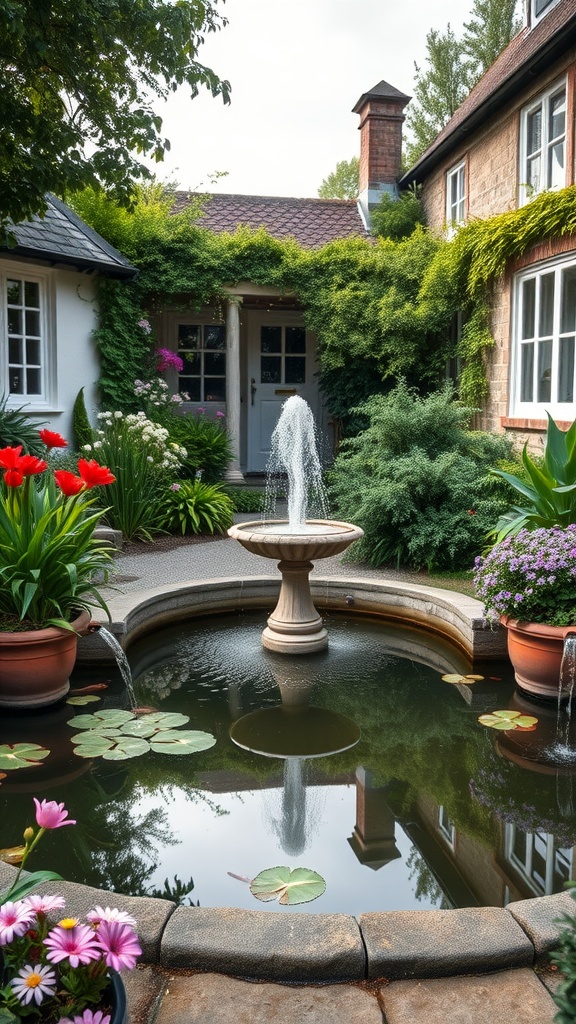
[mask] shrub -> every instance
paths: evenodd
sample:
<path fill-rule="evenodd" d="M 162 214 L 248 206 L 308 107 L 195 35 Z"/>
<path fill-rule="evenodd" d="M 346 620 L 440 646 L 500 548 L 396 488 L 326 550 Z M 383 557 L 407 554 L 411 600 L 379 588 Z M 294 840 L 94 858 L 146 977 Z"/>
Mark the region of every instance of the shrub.
<path fill-rule="evenodd" d="M 450 387 L 422 399 L 403 382 L 386 396 L 374 396 L 359 410 L 369 418 L 369 426 L 356 437 L 345 440 L 330 475 L 331 493 L 339 517 L 353 521 L 364 529 L 365 535 L 355 550 L 376 566 L 392 562 L 430 570 L 451 570 L 469 567 L 481 549 L 485 535 L 506 506 L 506 500 L 496 489 L 487 487 L 489 465 L 511 456 L 511 442 L 503 436 L 471 432 L 466 429 L 473 411 L 458 404 Z"/>
<path fill-rule="evenodd" d="M 22 446 L 24 453 L 42 456 L 44 452 L 44 446 L 39 435 L 39 424 L 28 417 L 23 408 L 13 408 L 7 406 L 8 397 L 4 396 L 0 401 L 0 448 Z"/>
<path fill-rule="evenodd" d="M 83 386 L 78 393 L 73 408 L 73 434 L 74 444 L 77 449 L 81 449 L 84 445 L 89 444 L 94 440 L 94 431 L 91 425 L 86 408 Z"/>
<path fill-rule="evenodd" d="M 194 415 L 173 416 L 168 424 L 171 440 L 185 447 L 187 455 L 183 460 L 181 474 L 183 478 L 193 479 L 199 471 L 205 483 L 216 483 L 221 479 L 232 456 L 230 440 L 224 425 L 223 415 L 214 420 L 200 411 Z"/>
<path fill-rule="evenodd" d="M 265 509 L 266 499 L 266 493 L 261 489 L 242 487 L 234 487 L 226 486 L 225 491 L 232 503 L 235 512 L 244 513 L 263 513 Z"/>
<path fill-rule="evenodd" d="M 95 441 L 83 447 L 83 452 L 105 461 L 116 477 L 116 481 L 106 488 L 106 522 L 115 529 L 121 530 L 126 541 L 136 537 L 150 541 L 154 533 L 161 531 L 163 516 L 162 505 L 168 483 L 177 475 L 187 452 L 170 441 L 167 429 L 152 422 L 142 413 L 124 416 L 121 412 L 105 412 L 98 415 L 101 429 L 97 430 Z"/>
<path fill-rule="evenodd" d="M 556 923 L 563 925 L 558 940 L 557 949 L 551 953 L 551 961 L 562 974 L 563 978 L 553 994 L 553 998 L 559 1009 L 554 1018 L 555 1024 L 572 1024 L 576 1018 L 576 914 L 563 913 Z M 576 885 L 573 881 L 567 884 L 573 899 L 576 895 Z"/>
<path fill-rule="evenodd" d="M 187 533 L 198 534 L 204 532 L 224 532 L 233 522 L 234 507 L 231 498 L 220 486 L 207 484 L 200 480 L 173 483 L 163 504 L 163 525 L 170 533 L 180 529 L 183 535 Z"/>

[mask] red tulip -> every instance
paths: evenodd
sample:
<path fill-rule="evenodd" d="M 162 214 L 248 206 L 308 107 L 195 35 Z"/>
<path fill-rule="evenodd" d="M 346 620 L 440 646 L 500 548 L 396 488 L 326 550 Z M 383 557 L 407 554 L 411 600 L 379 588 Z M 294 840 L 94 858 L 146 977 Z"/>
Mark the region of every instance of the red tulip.
<path fill-rule="evenodd" d="M 56 447 L 68 447 L 68 442 L 59 433 L 46 429 L 41 429 L 39 433 L 40 438 L 49 450 Z"/>
<path fill-rule="evenodd" d="M 55 470 L 54 477 L 57 485 L 65 496 L 74 496 L 86 487 L 84 480 L 68 470 Z"/>
<path fill-rule="evenodd" d="M 17 464 L 14 468 L 18 470 L 24 476 L 31 476 L 43 472 L 47 469 L 47 465 L 46 461 L 40 459 L 33 455 L 25 455 L 20 457 Z"/>
<path fill-rule="evenodd" d="M 116 478 L 107 467 L 101 466 L 94 460 L 79 459 L 78 464 L 78 471 L 87 488 L 90 489 L 96 486 L 101 486 L 113 483 Z"/>
<path fill-rule="evenodd" d="M 17 469 L 7 469 L 4 475 L 4 481 L 8 487 L 18 487 L 22 485 L 24 478 L 21 472 Z"/>
<path fill-rule="evenodd" d="M 15 469 L 21 456 L 22 449 L 22 445 L 14 447 L 7 447 L 0 450 L 0 468 L 8 470 Z"/>

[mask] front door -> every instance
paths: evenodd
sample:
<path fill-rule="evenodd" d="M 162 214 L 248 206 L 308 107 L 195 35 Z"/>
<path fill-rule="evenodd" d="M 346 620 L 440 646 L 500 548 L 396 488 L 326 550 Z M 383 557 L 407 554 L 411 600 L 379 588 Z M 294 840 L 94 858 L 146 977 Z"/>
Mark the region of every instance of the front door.
<path fill-rule="evenodd" d="M 306 330 L 297 314 L 271 312 L 250 314 L 248 333 L 248 434 L 247 472 L 265 472 L 270 454 L 271 436 L 280 414 L 282 404 L 292 395 L 298 394 L 308 402 L 317 421 L 320 409 L 315 357 L 316 343 L 310 332 Z"/>

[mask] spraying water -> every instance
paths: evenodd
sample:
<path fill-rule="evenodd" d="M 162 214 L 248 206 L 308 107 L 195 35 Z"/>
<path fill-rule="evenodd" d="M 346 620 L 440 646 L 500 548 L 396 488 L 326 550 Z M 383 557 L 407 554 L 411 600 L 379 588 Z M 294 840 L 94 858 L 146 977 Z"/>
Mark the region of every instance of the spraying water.
<path fill-rule="evenodd" d="M 104 627 L 100 625 L 99 630 L 99 636 L 103 639 L 113 652 L 125 685 L 130 702 L 131 707 L 135 709 L 137 705 L 134 691 L 130 666 L 124 651 L 114 634 Z"/>
<path fill-rule="evenodd" d="M 576 633 L 569 633 L 565 636 L 559 679 L 557 715 L 556 741 L 549 751 L 556 762 L 571 763 L 576 762 L 576 751 L 570 744 L 570 732 L 572 713 L 572 701 L 576 679 Z"/>
<path fill-rule="evenodd" d="M 268 466 L 266 510 L 273 514 L 277 490 L 285 475 L 287 483 L 288 521 L 289 532 L 301 533 L 308 517 L 324 519 L 328 518 L 328 501 L 322 477 L 322 468 L 318 450 L 316 429 L 312 412 L 306 401 L 299 396 L 292 396 L 283 404 L 281 414 L 271 437 L 271 453 Z"/>

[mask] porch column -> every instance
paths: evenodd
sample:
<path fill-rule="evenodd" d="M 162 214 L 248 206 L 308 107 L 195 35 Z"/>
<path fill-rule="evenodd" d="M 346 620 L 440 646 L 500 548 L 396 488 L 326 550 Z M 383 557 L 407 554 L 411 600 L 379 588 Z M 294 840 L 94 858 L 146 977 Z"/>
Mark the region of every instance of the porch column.
<path fill-rule="evenodd" d="M 226 425 L 230 437 L 232 449 L 232 456 L 224 475 L 226 480 L 230 482 L 242 482 L 244 478 L 240 468 L 240 424 L 241 420 L 240 383 L 240 307 L 242 300 L 240 296 L 230 296 L 227 301 L 226 327 Z"/>

